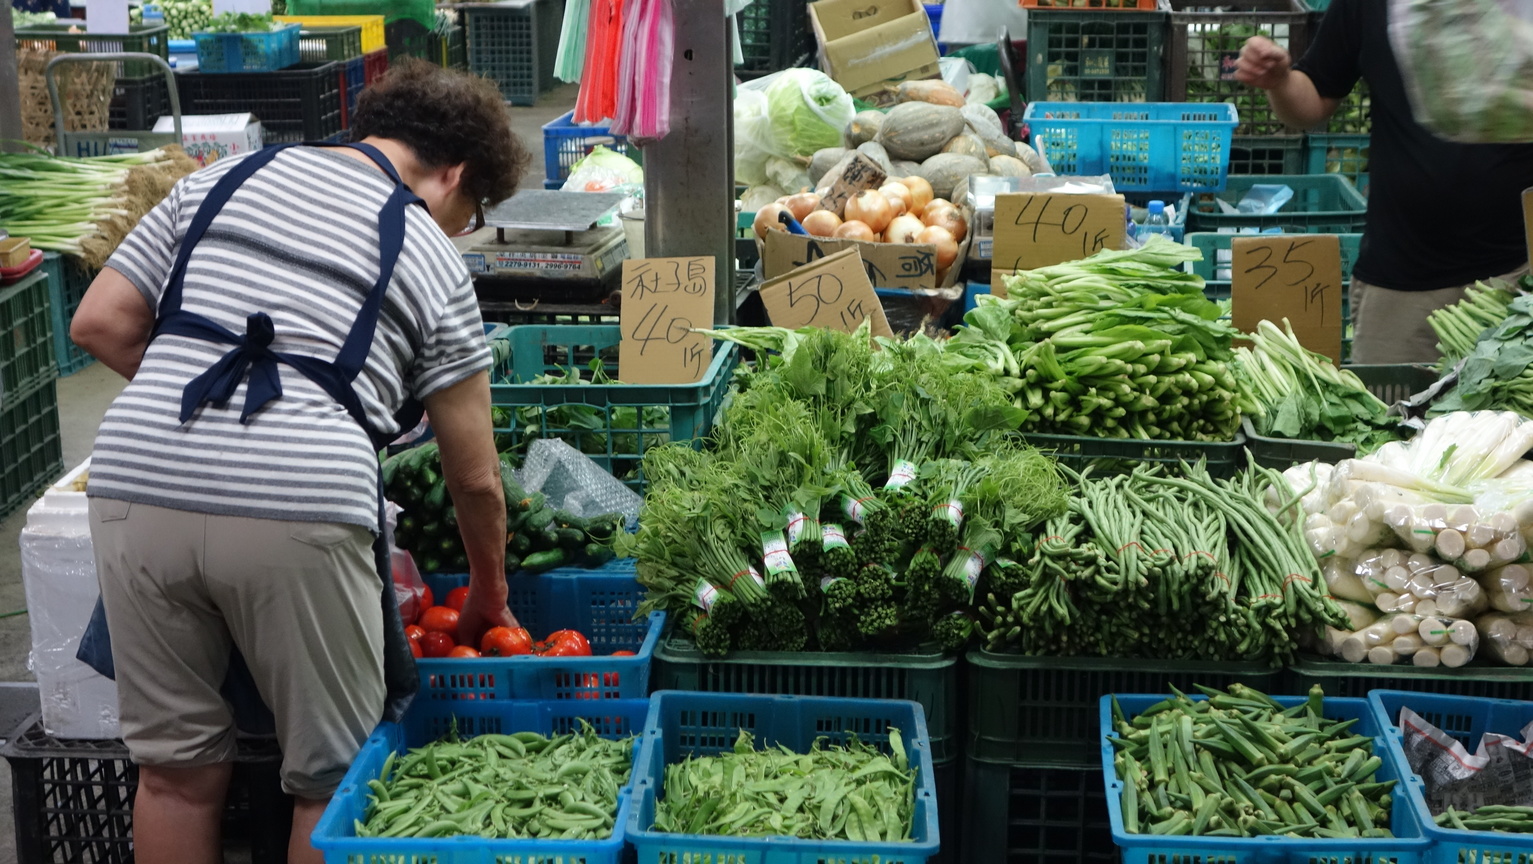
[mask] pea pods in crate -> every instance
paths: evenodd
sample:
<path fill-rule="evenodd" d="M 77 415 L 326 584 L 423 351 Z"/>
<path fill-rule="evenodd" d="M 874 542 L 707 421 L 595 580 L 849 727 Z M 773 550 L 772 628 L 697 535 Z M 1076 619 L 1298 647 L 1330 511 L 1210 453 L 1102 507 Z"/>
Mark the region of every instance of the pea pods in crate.
<path fill-rule="evenodd" d="M 1129 833 L 1125 827 L 1123 799 L 1125 787 L 1116 770 L 1113 721 L 1113 696 L 1102 696 L 1099 706 L 1101 757 L 1108 789 L 1108 806 L 1113 840 L 1121 850 L 1124 864 L 1162 864 L 1170 861 L 1251 864 L 1423 864 L 1430 844 L 1424 835 L 1420 819 L 1401 794 L 1392 796 L 1389 827 L 1394 838 L 1309 839 L 1279 835 L 1249 837 L 1183 836 L 1147 833 Z M 1384 727 L 1377 718 L 1376 710 L 1363 699 L 1325 698 L 1323 714 L 1326 719 L 1355 721 L 1347 733 L 1373 738 L 1373 754 L 1382 760 L 1373 775 L 1378 782 L 1399 781 L 1402 774 L 1397 761 L 1387 752 Z M 1116 697 L 1125 717 L 1131 720 L 1167 697 L 1159 694 L 1142 695 L 1120 695 Z M 1285 709 L 1305 703 L 1305 697 L 1272 696 Z"/>
<path fill-rule="evenodd" d="M 453 731 L 465 739 L 484 734 L 531 732 L 546 736 L 581 733 L 586 722 L 603 738 L 620 739 L 642 733 L 650 702 L 628 699 L 591 701 L 416 701 L 400 724 L 383 723 L 363 745 L 315 829 L 311 839 L 328 864 L 509 864 L 617 864 L 621 861 L 631 799 L 628 785 L 619 792 L 612 835 L 602 840 L 506 840 L 467 835 L 420 838 L 359 837 L 355 826 L 368 815 L 369 781 L 379 779 L 390 756 L 435 741 Z"/>
<path fill-rule="evenodd" d="M 508 606 L 535 640 L 561 629 L 577 629 L 591 643 L 592 657 L 553 657 L 417 658 L 421 689 L 416 702 L 525 699 L 566 700 L 642 698 L 648 694 L 651 661 L 665 623 L 665 612 L 652 613 L 644 619 L 633 618 L 645 593 L 633 576 L 633 559 L 618 559 L 600 570 L 559 569 L 540 574 L 521 573 L 508 576 Z M 467 574 L 429 574 L 423 577 L 439 603 L 452 588 L 468 584 Z M 614 651 L 633 651 L 634 656 L 611 656 Z"/>
<path fill-rule="evenodd" d="M 917 864 L 938 855 L 940 841 L 933 766 L 922 709 L 916 703 L 905 701 L 659 691 L 652 698 L 641 754 L 634 770 L 633 797 L 626 834 L 637 853 L 638 864 L 680 864 L 684 862 L 726 864 Z M 668 833 L 653 830 L 657 801 L 663 793 L 666 766 L 693 756 L 709 756 L 732 750 L 741 730 L 753 736 L 756 749 L 780 746 L 805 754 L 817 739 L 824 738 L 833 744 L 845 743 L 854 735 L 864 743 L 887 749 L 890 728 L 898 729 L 915 775 L 913 827 L 909 841 L 821 841 L 782 837 L 737 837 Z"/>

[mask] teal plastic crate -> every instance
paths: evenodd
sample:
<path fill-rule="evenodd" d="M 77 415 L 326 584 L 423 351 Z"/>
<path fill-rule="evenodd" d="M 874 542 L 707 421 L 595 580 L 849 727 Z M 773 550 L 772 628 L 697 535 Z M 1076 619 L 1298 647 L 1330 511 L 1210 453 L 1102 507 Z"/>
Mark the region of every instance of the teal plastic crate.
<path fill-rule="evenodd" d="M 1259 230 L 1277 228 L 1289 233 L 1357 233 L 1362 231 L 1366 218 L 1367 201 L 1348 178 L 1335 174 L 1303 175 L 1248 175 L 1230 176 L 1224 190 L 1216 195 L 1197 195 L 1188 218 L 1188 232 Z M 1270 215 L 1225 213 L 1214 198 L 1236 205 L 1251 187 L 1257 184 L 1290 186 L 1295 195 L 1278 212 Z"/>
<path fill-rule="evenodd" d="M 1294 175 L 1310 170 L 1305 166 L 1306 152 L 1306 137 L 1301 135 L 1247 136 L 1237 135 L 1232 138 L 1232 153 L 1229 172 L 1235 175 Z"/>
<path fill-rule="evenodd" d="M 1386 666 L 1368 663 L 1352 663 L 1315 657 L 1300 657 L 1289 669 L 1294 691 L 1303 692 L 1317 683 L 1329 694 L 1363 699 L 1374 690 L 1408 691 L 1460 698 L 1505 699 L 1527 699 L 1533 692 L 1533 668 L 1489 665 L 1479 660 L 1460 668 L 1430 667 L 1397 664 Z"/>
<path fill-rule="evenodd" d="M 1391 756 L 1406 776 L 1399 795 L 1416 814 L 1433 845 L 1425 858 L 1426 864 L 1530 864 L 1533 860 L 1533 835 L 1487 831 L 1465 831 L 1437 826 L 1426 803 L 1424 783 L 1419 776 L 1409 771 L 1399 723 L 1400 708 L 1409 708 L 1434 726 L 1458 739 L 1472 755 L 1477 749 L 1484 733 L 1497 733 L 1522 741 L 1522 731 L 1533 719 L 1533 701 L 1493 700 L 1376 689 L 1370 694 L 1369 701 L 1379 721 L 1388 730 L 1387 743 Z"/>
<path fill-rule="evenodd" d="M 84 53 L 152 53 L 163 59 L 169 60 L 169 27 L 163 24 L 147 23 L 130 26 L 127 34 L 95 33 L 80 29 L 80 21 L 51 25 L 37 25 L 19 28 L 15 32 L 17 49 L 47 52 Z M 117 78 L 141 79 L 147 76 L 163 74 L 160 67 L 147 61 L 130 61 L 120 64 Z"/>
<path fill-rule="evenodd" d="M 48 275 L 53 350 L 59 376 L 69 376 L 95 362 L 95 358 L 76 345 L 70 337 L 69 330 L 73 316 L 93 278 L 93 274 L 75 260 L 50 252 L 45 254 L 42 270 Z"/>
<path fill-rule="evenodd" d="M 523 409 L 529 410 L 543 438 L 562 438 L 640 492 L 645 486 L 638 468 L 647 449 L 665 442 L 695 442 L 708 434 L 728 392 L 740 351 L 734 343 L 715 342 L 713 357 L 701 380 L 691 384 L 663 385 L 616 384 L 542 385 L 526 383 L 543 374 L 562 374 L 569 369 L 586 370 L 593 359 L 600 358 L 607 377 L 622 380 L 617 356 L 621 335 L 620 326 L 614 325 L 526 325 L 507 328 L 491 336 L 509 342 L 508 359 L 495 370 L 491 388 L 492 405 L 509 410 L 513 423 L 517 423 Z M 602 415 L 598 428 L 592 429 L 576 405 L 596 410 Z M 518 432 L 519 428 L 497 427 L 497 434 Z"/>
<path fill-rule="evenodd" d="M 197 50 L 199 71 L 203 73 L 230 73 L 278 71 L 300 63 L 300 24 L 280 24 L 265 32 L 223 33 L 194 33 L 193 37 Z"/>
<path fill-rule="evenodd" d="M 684 862 L 726 864 L 917 864 L 938 855 L 940 843 L 934 769 L 921 708 L 916 703 L 905 701 L 659 691 L 652 697 L 643 750 L 634 775 L 633 802 L 626 834 L 640 864 L 680 864 Z M 781 837 L 749 838 L 659 833 L 652 830 L 657 799 L 663 792 L 665 767 L 691 756 L 713 755 L 732 749 L 740 730 L 753 735 L 756 748 L 781 746 L 803 753 L 818 739 L 842 744 L 855 734 L 862 742 L 886 748 L 889 728 L 898 728 L 911 765 L 916 769 L 914 824 L 910 842 L 815 841 Z"/>
<path fill-rule="evenodd" d="M 302 28 L 299 39 L 300 62 L 321 63 L 331 61 L 345 61 L 363 57 L 361 26 L 341 26 L 333 27 L 313 26 Z"/>
<path fill-rule="evenodd" d="M 1112 840 L 1102 770 L 1094 763 L 1089 770 L 991 762 L 971 758 L 966 760 L 962 822 L 958 860 L 968 864 L 1119 864 L 1119 854 Z"/>
<path fill-rule="evenodd" d="M 1115 748 L 1107 739 L 1112 735 L 1112 696 L 1100 699 L 1098 736 L 1102 768 L 1107 785 L 1107 799 L 1113 840 L 1122 851 L 1123 864 L 1161 864 L 1172 861 L 1241 864 L 1419 864 L 1425 860 L 1430 845 L 1418 815 L 1401 794 L 1394 797 L 1389 828 L 1396 838 L 1306 839 L 1270 835 L 1247 838 L 1172 836 L 1145 833 L 1131 834 L 1125 831 L 1121 802 L 1124 785 L 1118 778 L 1114 764 Z M 1382 782 L 1401 779 L 1404 771 L 1388 749 L 1386 731 L 1368 700 L 1326 697 L 1323 716 L 1336 720 L 1357 720 L 1350 733 L 1374 737 L 1373 752 L 1383 761 L 1375 776 Z M 1131 718 L 1166 698 L 1163 694 L 1117 696 L 1125 716 Z M 1273 697 L 1286 708 L 1303 703 L 1306 697 Z M 1202 702 L 1203 695 L 1192 697 Z"/>
<path fill-rule="evenodd" d="M 1307 138 L 1305 171 L 1311 174 L 1338 174 L 1351 180 L 1361 193 L 1366 194 L 1368 190 L 1370 134 L 1347 134 L 1313 133 Z"/>
<path fill-rule="evenodd" d="M 1024 115 L 1034 142 L 1059 175 L 1111 175 L 1117 191 L 1148 191 L 1211 192 L 1225 189 L 1231 154 L 1232 135 L 1239 121 L 1233 105 L 1166 102 L 1141 104 L 1103 103 L 1036 102 L 1029 104 Z M 1111 16 L 1136 13 L 1098 13 Z"/>
<path fill-rule="evenodd" d="M 620 792 L 613 833 L 605 840 L 491 840 L 475 836 L 453 836 L 430 838 L 357 838 L 354 824 L 366 814 L 370 780 L 379 778 L 388 756 L 432 742 L 454 730 L 462 737 L 530 731 L 547 736 L 579 732 L 587 722 L 604 738 L 615 739 L 642 734 L 649 706 L 648 700 L 596 700 L 492 702 L 478 701 L 415 701 L 401 724 L 382 723 L 363 745 L 315 829 L 311 839 L 328 864 L 604 864 L 620 864 L 632 797 L 630 786 Z"/>
<path fill-rule="evenodd" d="M 44 383 L 53 380 L 58 374 L 54 356 L 53 327 L 50 299 L 50 280 L 44 271 L 35 270 L 13 285 L 0 287 L 0 375 L 0 406 L 8 405 Z"/>

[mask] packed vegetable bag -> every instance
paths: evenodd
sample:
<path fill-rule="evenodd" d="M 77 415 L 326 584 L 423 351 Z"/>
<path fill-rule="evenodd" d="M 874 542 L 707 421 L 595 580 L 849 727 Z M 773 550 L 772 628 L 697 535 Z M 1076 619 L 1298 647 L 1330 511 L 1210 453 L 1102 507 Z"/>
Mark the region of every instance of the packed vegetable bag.
<path fill-rule="evenodd" d="M 1533 4 L 1520 0 L 1389 0 L 1389 36 L 1416 120 L 1440 137 L 1463 143 L 1533 143 Z"/>

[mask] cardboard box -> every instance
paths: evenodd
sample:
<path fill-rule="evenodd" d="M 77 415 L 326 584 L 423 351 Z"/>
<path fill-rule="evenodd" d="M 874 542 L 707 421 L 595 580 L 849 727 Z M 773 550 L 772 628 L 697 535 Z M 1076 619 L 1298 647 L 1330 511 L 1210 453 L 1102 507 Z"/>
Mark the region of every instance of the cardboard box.
<path fill-rule="evenodd" d="M 938 294 L 948 299 L 962 295 L 961 273 L 972 236 L 971 231 L 959 245 L 957 257 L 938 283 L 935 265 L 935 246 L 928 244 L 892 244 L 791 234 L 776 230 L 768 232 L 765 242 L 758 241 L 764 279 L 773 280 L 807 264 L 849 248 L 856 248 L 860 254 L 869 279 L 875 288 L 902 290 L 915 293 Z M 964 215 L 967 223 L 973 225 L 973 212 L 965 208 Z"/>
<path fill-rule="evenodd" d="M 262 147 L 261 127 L 254 115 L 247 113 L 222 115 L 191 115 L 182 117 L 183 149 L 201 165 L 205 166 L 221 158 L 252 152 Z M 165 116 L 158 118 L 153 132 L 170 135 L 174 130 L 173 118 Z"/>
<path fill-rule="evenodd" d="M 10 269 L 19 267 L 30 258 L 32 250 L 29 238 L 23 237 L 0 239 L 0 268 Z"/>
<path fill-rule="evenodd" d="M 919 0 L 821 0 L 809 4 L 810 20 L 818 42 L 820 68 L 852 95 L 877 104 L 893 101 L 892 85 L 905 80 L 936 77 L 939 73 L 938 64 L 939 54 L 930 22 Z"/>

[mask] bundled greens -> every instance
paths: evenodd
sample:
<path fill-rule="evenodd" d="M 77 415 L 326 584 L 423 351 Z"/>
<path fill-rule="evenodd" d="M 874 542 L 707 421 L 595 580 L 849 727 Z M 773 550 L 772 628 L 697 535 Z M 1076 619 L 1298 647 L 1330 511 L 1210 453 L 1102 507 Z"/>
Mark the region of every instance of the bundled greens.
<path fill-rule="evenodd" d="M 260 33 L 288 26 L 288 24 L 275 22 L 270 12 L 261 14 L 226 12 L 211 18 L 201 32 L 212 33 Z"/>
<path fill-rule="evenodd" d="M 1437 414 L 1459 411 L 1492 410 L 1512 410 L 1526 417 L 1533 417 L 1533 295 L 1523 295 L 1509 303 L 1505 320 L 1482 334 L 1459 368 L 1457 383 L 1432 405 L 1431 412 Z"/>
<path fill-rule="evenodd" d="M 1437 347 L 1442 356 L 1438 371 L 1447 372 L 1473 350 L 1482 333 L 1501 324 L 1509 313 L 1509 306 L 1516 295 L 1513 287 L 1499 280 L 1486 280 L 1466 289 L 1465 298 L 1457 303 L 1432 312 L 1427 319 L 1439 339 Z"/>
<path fill-rule="evenodd" d="M 1104 251 L 1081 261 L 1023 272 L 1007 279 L 1007 297 L 983 297 L 949 345 L 948 353 L 966 357 L 1004 380 L 1022 414 L 1020 429 L 1026 432 L 1137 439 L 1230 440 L 1238 427 L 1241 410 L 1249 406 L 1229 366 L 1234 329 L 1220 319 L 1220 308 L 1202 295 L 1203 279 L 1174 268 L 1202 253 L 1154 236 L 1144 248 L 1130 251 Z"/>
<path fill-rule="evenodd" d="M 213 19 L 212 0 L 157 0 L 153 5 L 160 11 L 163 21 L 169 29 L 168 36 L 172 39 L 190 39 L 195 32 L 213 32 L 206 29 Z M 131 22 L 136 24 L 142 22 L 142 9 L 136 5 L 130 9 Z"/>

